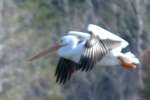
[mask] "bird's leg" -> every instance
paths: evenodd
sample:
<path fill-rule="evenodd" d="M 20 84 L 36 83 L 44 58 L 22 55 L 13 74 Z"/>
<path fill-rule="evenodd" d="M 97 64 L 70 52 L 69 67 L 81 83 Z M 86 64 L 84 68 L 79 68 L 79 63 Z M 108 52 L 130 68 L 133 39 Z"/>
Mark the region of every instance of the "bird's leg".
<path fill-rule="evenodd" d="M 135 64 L 131 62 L 133 61 L 130 61 L 127 57 L 119 56 L 118 56 L 118 58 L 120 62 L 120 63 L 122 66 L 124 68 L 128 70 L 131 70 L 136 68 L 138 66 Z"/>

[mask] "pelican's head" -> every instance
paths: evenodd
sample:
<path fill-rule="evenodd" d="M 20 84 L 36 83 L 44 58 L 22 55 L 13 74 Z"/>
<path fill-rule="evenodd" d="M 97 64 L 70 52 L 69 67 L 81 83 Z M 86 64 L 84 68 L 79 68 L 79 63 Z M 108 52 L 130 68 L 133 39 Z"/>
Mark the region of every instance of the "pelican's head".
<path fill-rule="evenodd" d="M 51 47 L 45 50 L 44 50 L 38 54 L 34 56 L 30 59 L 28 60 L 30 61 L 34 60 L 46 55 L 51 52 L 58 51 L 56 52 L 60 55 L 63 54 L 65 54 L 65 52 L 69 52 L 67 51 L 77 45 L 78 41 L 78 38 L 75 36 L 69 35 L 65 35 L 67 36 L 63 36 L 58 43 L 54 43 L 56 44 Z"/>
<path fill-rule="evenodd" d="M 68 57 L 70 56 L 70 51 L 72 51 L 72 49 L 76 47 L 78 43 L 79 40 L 78 39 L 76 36 L 68 35 L 64 36 L 63 36 L 60 41 L 59 44 L 60 47 L 58 48 L 57 52 L 59 56 Z"/>
<path fill-rule="evenodd" d="M 70 46 L 74 46 L 78 41 L 78 38 L 75 36 L 69 35 L 65 35 L 67 36 L 63 36 L 60 40 L 60 41 L 58 45 L 60 45 L 60 47 Z"/>

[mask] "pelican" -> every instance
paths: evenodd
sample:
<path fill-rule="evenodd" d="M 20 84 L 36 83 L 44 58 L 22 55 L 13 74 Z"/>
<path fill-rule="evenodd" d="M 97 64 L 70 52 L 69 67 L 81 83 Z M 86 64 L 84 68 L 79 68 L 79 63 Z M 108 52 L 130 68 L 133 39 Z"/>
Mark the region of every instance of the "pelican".
<path fill-rule="evenodd" d="M 41 52 L 35 56 L 28 60 L 32 61 L 45 55 L 50 52 L 55 51 L 57 51 L 57 53 L 60 57 L 60 58 L 57 65 L 55 73 L 56 78 L 56 82 L 64 84 L 66 81 L 70 79 L 72 74 L 76 71 L 78 70 L 85 71 L 89 71 L 98 63 L 102 66 L 113 66 L 120 65 L 124 68 L 129 70 L 130 69 L 135 69 L 140 62 L 136 56 L 132 53 L 129 51 L 125 53 L 122 52 L 122 49 L 127 47 L 128 46 L 128 42 L 120 37 L 96 25 L 90 24 L 89 23 L 87 30 L 89 32 L 70 31 L 61 38 L 59 43 L 56 45 L 48 49 Z"/>

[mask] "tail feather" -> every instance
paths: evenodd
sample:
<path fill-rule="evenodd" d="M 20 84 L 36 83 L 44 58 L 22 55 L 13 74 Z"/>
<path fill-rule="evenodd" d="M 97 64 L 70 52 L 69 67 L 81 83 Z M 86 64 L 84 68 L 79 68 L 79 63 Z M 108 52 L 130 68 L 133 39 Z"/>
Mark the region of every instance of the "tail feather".
<path fill-rule="evenodd" d="M 132 53 L 131 52 L 127 52 L 126 54 L 125 52 L 125 57 L 127 57 L 131 62 L 132 60 L 132 63 L 136 64 L 140 64 L 140 62 L 138 58 Z"/>
<path fill-rule="evenodd" d="M 128 70 L 135 69 L 137 68 L 137 63 L 136 65 L 135 60 L 134 62 L 132 58 L 132 60 L 130 59 L 128 58 L 130 57 L 119 56 L 118 58 L 120 61 L 120 65 L 121 63 L 122 67 Z"/>

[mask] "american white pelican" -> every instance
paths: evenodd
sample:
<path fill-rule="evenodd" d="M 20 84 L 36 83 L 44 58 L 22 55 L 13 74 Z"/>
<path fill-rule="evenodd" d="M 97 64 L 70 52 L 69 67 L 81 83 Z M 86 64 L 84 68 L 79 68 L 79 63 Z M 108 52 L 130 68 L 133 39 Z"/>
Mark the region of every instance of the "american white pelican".
<path fill-rule="evenodd" d="M 57 50 L 57 53 L 60 57 L 56 70 L 55 74 L 56 78 L 56 82 L 63 83 L 70 79 L 71 76 L 76 70 L 87 71 L 91 70 L 95 65 L 98 61 L 100 65 L 109 66 L 111 66 L 120 65 L 127 69 L 135 69 L 137 65 L 137 64 L 141 63 L 139 61 L 131 52 L 123 53 L 120 51 L 128 45 L 128 42 L 124 40 L 118 36 L 98 26 L 91 24 L 89 25 L 88 26 L 88 31 L 87 33 L 83 32 L 72 31 L 68 32 L 65 36 L 62 37 L 59 44 L 54 46 L 54 47 L 48 49 L 31 58 L 30 61 L 31 61 L 40 57 L 47 54 L 49 52 Z"/>

